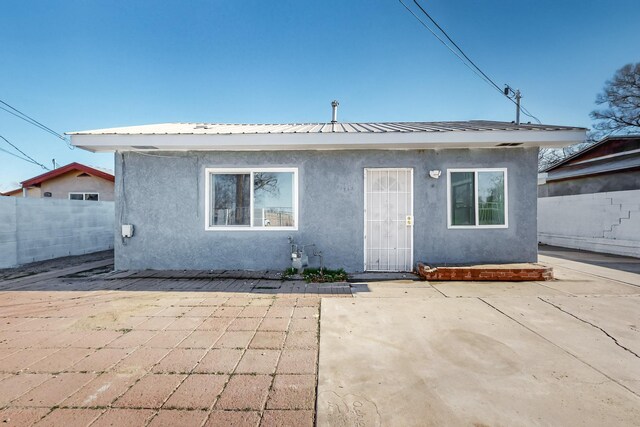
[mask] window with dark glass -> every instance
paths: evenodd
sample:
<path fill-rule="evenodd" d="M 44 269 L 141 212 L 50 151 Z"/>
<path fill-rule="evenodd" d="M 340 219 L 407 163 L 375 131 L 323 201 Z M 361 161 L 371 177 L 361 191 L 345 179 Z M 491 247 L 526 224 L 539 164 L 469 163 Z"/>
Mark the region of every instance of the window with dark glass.
<path fill-rule="evenodd" d="M 507 226 L 506 179 L 506 170 L 476 169 L 478 170 L 461 170 L 449 171 L 449 226 L 454 227 L 492 227 Z"/>

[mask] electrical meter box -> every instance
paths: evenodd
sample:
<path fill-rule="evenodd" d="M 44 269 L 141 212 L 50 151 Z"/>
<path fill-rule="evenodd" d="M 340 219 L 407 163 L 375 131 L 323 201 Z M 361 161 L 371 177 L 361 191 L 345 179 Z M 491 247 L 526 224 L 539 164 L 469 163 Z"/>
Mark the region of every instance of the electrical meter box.
<path fill-rule="evenodd" d="M 123 224 L 122 227 L 122 237 L 125 238 L 130 238 L 133 236 L 134 230 L 134 226 L 130 224 Z"/>

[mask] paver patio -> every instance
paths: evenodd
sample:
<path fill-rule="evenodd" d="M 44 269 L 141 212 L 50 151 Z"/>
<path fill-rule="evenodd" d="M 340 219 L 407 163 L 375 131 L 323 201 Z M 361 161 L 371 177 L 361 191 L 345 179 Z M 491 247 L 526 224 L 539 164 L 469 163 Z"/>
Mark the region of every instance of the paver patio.
<path fill-rule="evenodd" d="M 351 297 L 348 286 L 329 286 L 322 289 L 316 285 L 267 279 L 194 278 L 179 272 L 155 279 L 148 274 L 74 275 L 83 268 L 65 265 L 56 275 L 53 271 L 26 276 L 18 275 L 0 282 L 0 421 L 6 426 L 17 425 L 197 425 L 218 426 L 241 425 L 283 425 L 312 426 L 314 422 L 317 373 L 320 295 Z M 89 268 L 102 268 L 103 261 L 90 259 Z"/>

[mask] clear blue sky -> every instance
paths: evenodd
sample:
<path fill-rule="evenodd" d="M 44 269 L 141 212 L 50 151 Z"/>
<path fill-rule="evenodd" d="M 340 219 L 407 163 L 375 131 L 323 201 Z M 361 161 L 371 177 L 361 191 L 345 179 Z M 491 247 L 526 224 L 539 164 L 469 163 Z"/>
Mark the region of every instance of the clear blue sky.
<path fill-rule="evenodd" d="M 418 121 L 483 119 L 513 121 L 515 107 L 469 71 L 395 0 L 171 1 L 64 1 L 3 0 L 0 10 L 0 98 L 60 132 L 171 121 L 237 122 L 313 122 L 330 120 L 330 100 L 340 100 L 340 121 Z M 640 61 L 639 0 L 553 0 L 433 0 L 422 3 L 472 59 L 500 85 L 507 83 L 524 91 L 523 104 L 545 123 L 589 126 L 595 95 L 618 68 L 627 63 Z M 112 155 L 67 149 L 64 143 L 0 110 L 0 133 L 47 166 L 54 157 L 61 165 L 75 161 L 112 168 Z M 20 181 L 41 173 L 41 169 L 0 152 L 0 189 L 7 190 Z"/>

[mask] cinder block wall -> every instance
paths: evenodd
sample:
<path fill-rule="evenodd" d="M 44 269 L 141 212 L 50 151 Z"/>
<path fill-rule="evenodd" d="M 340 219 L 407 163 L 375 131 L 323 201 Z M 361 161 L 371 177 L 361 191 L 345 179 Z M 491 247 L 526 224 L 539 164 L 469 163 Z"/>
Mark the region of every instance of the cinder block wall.
<path fill-rule="evenodd" d="M 5 197 L 0 197 L 0 269 L 36 261 L 72 255 L 79 255 L 113 248 L 114 236 L 114 202 L 103 202 Z"/>
<path fill-rule="evenodd" d="M 538 238 L 540 242 L 556 246 L 629 256 L 640 257 L 640 190 L 607 192 L 538 198 Z"/>

